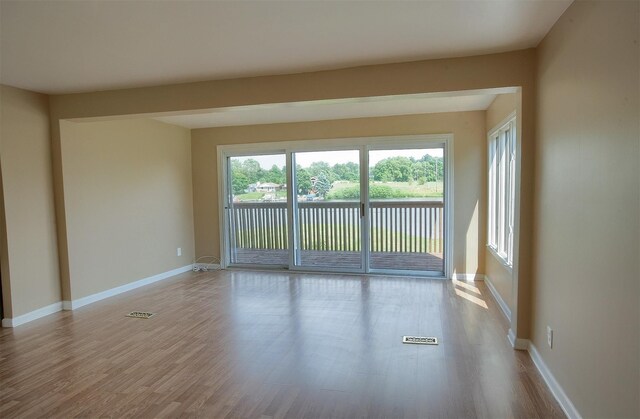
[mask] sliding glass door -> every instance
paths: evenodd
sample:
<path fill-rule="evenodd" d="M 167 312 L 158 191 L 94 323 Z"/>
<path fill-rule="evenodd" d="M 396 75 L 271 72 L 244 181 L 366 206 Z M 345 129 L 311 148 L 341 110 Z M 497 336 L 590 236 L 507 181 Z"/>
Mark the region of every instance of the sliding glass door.
<path fill-rule="evenodd" d="M 368 192 L 370 213 L 369 220 L 369 267 L 371 271 L 411 271 L 444 274 L 444 158 L 444 146 L 437 146 L 433 148 L 405 149 L 378 149 L 369 151 L 369 183 Z"/>
<path fill-rule="evenodd" d="M 363 271 L 364 261 L 362 242 L 362 225 L 360 169 L 360 150 L 342 150 L 293 153 L 292 160 L 294 164 L 294 180 L 296 196 L 294 204 L 295 224 L 295 253 L 294 266 L 303 268 L 358 272 Z"/>
<path fill-rule="evenodd" d="M 286 160 L 285 154 L 270 154 L 227 157 L 227 178 L 226 219 L 228 244 L 227 248 L 229 261 L 233 265 L 251 265 L 285 267 L 289 265 L 289 246 L 288 242 Z"/>
<path fill-rule="evenodd" d="M 233 155 L 229 150 L 223 156 L 225 200 L 223 223 L 225 230 L 222 246 L 226 249 L 224 266 L 260 266 L 312 271 L 394 273 L 446 276 L 447 251 L 447 142 L 362 140 L 352 140 L 352 149 L 337 141 L 314 143 L 291 142 L 290 147 L 277 153 Z"/>

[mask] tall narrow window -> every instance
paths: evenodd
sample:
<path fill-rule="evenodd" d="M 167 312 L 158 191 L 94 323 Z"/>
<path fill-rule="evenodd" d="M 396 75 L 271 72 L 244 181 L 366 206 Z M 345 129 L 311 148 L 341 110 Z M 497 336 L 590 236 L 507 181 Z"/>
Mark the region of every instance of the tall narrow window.
<path fill-rule="evenodd" d="M 488 154 L 489 158 L 488 189 L 488 245 L 507 265 L 511 266 L 513 261 L 513 244 L 515 197 L 516 132 L 516 120 L 514 115 L 504 124 L 493 130 L 489 134 Z"/>

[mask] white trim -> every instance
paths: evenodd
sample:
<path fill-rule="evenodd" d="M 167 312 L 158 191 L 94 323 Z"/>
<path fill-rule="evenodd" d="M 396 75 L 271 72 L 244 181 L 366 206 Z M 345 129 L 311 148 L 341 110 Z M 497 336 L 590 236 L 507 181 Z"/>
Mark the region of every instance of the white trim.
<path fill-rule="evenodd" d="M 465 281 L 473 282 L 478 281 L 483 281 L 486 279 L 485 275 L 479 274 L 454 273 L 453 273 L 451 277 L 452 280 Z"/>
<path fill-rule="evenodd" d="M 445 277 L 453 276 L 454 271 L 454 245 L 453 247 L 455 229 L 454 222 L 454 134 L 448 134 L 445 136 L 444 151 L 445 171 L 444 176 L 444 213 L 445 219 L 443 236 L 445 241 L 444 256 L 445 265 L 444 270 Z"/>
<path fill-rule="evenodd" d="M 152 276 L 136 281 L 117 287 L 71 301 L 63 301 L 62 304 L 64 310 L 74 310 L 83 306 L 111 297 L 140 287 L 169 278 L 179 274 L 192 270 L 193 266 L 192 264 L 185 266 Z"/>
<path fill-rule="evenodd" d="M 517 350 L 527 350 L 529 345 L 529 341 L 526 339 L 516 338 L 514 331 L 510 328 L 507 336 L 510 343 L 513 348 Z"/>
<path fill-rule="evenodd" d="M 509 307 L 497 290 L 493 284 L 489 276 L 485 275 L 485 283 L 491 294 L 494 299 L 509 322 L 511 321 L 511 311 Z"/>
<path fill-rule="evenodd" d="M 226 211 L 227 212 L 228 206 L 228 189 L 226 172 L 227 174 L 227 154 L 220 151 L 220 146 L 217 147 L 217 167 L 218 195 L 217 199 L 218 203 L 218 219 L 220 235 L 219 236 L 219 258 L 222 269 L 225 269 L 228 265 L 228 261 L 229 257 L 226 253 L 229 246 L 226 232 L 228 231 Z"/>
<path fill-rule="evenodd" d="M 517 117 L 517 110 L 513 110 L 512 112 L 497 124 L 489 131 L 487 135 L 491 136 L 495 134 L 500 130 L 506 126 L 511 120 Z"/>
<path fill-rule="evenodd" d="M 488 202 L 487 207 L 487 247 L 506 268 L 510 270 L 514 259 L 514 247 L 516 224 L 516 189 L 520 186 L 517 180 L 518 168 L 518 161 L 517 157 L 520 146 L 519 137 L 519 130 L 517 112 L 514 110 L 502 121 L 488 132 L 487 136 L 488 158 L 487 162 L 488 166 L 487 189 Z M 494 161 L 499 152 L 498 147 L 504 143 L 501 148 L 505 157 L 499 164 Z M 501 134 L 515 131 L 515 139 L 512 135 L 507 139 Z M 510 172 L 514 163 L 514 173 Z M 504 248 L 504 254 L 499 250 Z M 513 157 L 516 162 L 511 162 Z"/>
<path fill-rule="evenodd" d="M 568 418 L 573 419 L 580 419 L 582 417 L 565 392 L 545 363 L 535 346 L 532 342 L 528 342 L 528 347 L 527 349 L 533 362 L 546 384 Z"/>
<path fill-rule="evenodd" d="M 516 339 L 512 329 L 510 329 L 508 336 L 509 340 L 514 348 L 527 351 L 534 365 L 542 377 L 546 385 L 554 397 L 561 407 L 566 416 L 571 419 L 581 419 L 582 417 L 552 373 L 544 361 L 534 344 L 529 339 Z"/>
<path fill-rule="evenodd" d="M 445 164 L 444 195 L 444 238 L 445 242 L 444 257 L 445 261 L 444 277 L 448 279 L 453 272 L 454 192 L 454 170 L 453 145 L 454 135 L 451 133 L 437 134 L 355 137 L 282 141 L 276 142 L 249 143 L 217 146 L 218 192 L 220 236 L 220 262 L 222 270 L 231 267 L 228 252 L 230 245 L 228 236 L 229 226 L 226 208 L 229 200 L 229 188 L 227 172 L 227 158 L 232 157 L 271 154 L 285 154 L 287 158 L 287 183 L 291 185 L 293 174 L 290 155 L 297 152 L 345 150 L 358 150 L 365 155 L 369 150 L 390 149 L 435 148 L 443 147 Z M 288 187 L 288 222 L 293 226 L 293 188 Z M 291 251 L 289 265 L 286 269 L 290 272 L 304 270 L 309 271 L 308 267 L 295 266 Z M 355 270 L 335 269 L 336 272 L 353 273 L 373 273 L 371 269 L 367 270 L 366 264 L 361 269 Z M 382 273 L 407 275 L 411 272 L 378 270 Z M 294 249 L 291 245 L 295 238 L 289 228 L 289 248 Z M 364 198 L 368 206 L 368 197 L 361 193 L 361 203 Z M 331 268 L 325 268 L 317 272 L 330 272 Z M 361 165 L 361 171 L 368 170 Z M 262 266 L 252 266 L 256 268 L 262 268 Z M 233 267 L 243 267 L 234 264 Z"/>
<path fill-rule="evenodd" d="M 56 303 L 43 307 L 19 316 L 11 318 L 6 318 L 2 319 L 2 327 L 7 327 L 12 328 L 35 320 L 54 313 L 58 312 L 62 310 L 62 302 L 56 302 Z"/>
<path fill-rule="evenodd" d="M 493 255 L 497 262 L 501 264 L 502 267 L 510 273 L 512 273 L 513 269 L 513 266 L 509 264 L 507 260 L 502 256 L 498 254 L 497 250 L 492 246 L 488 244 L 487 243 L 486 247 L 489 252 Z"/>
<path fill-rule="evenodd" d="M 372 250 L 370 244 L 371 222 L 369 189 L 370 185 L 370 175 L 369 158 L 372 148 L 369 146 L 360 146 L 360 157 L 359 165 L 360 171 L 360 206 L 365 209 L 361 212 L 360 223 L 360 229 L 361 235 L 360 239 L 362 244 L 361 249 L 361 270 L 368 273 L 371 269 L 370 258 Z"/>
<path fill-rule="evenodd" d="M 283 154 L 288 151 L 295 152 L 318 151 L 349 150 L 366 145 L 370 149 L 385 149 L 391 147 L 395 149 L 412 149 L 417 145 L 425 148 L 426 143 L 433 143 L 434 149 L 439 144 L 443 144 L 448 139 L 453 139 L 453 133 L 440 134 L 406 135 L 392 136 L 348 137 L 340 138 L 299 140 L 222 145 L 217 146 L 217 152 L 226 156 L 246 156 L 279 153 Z"/>

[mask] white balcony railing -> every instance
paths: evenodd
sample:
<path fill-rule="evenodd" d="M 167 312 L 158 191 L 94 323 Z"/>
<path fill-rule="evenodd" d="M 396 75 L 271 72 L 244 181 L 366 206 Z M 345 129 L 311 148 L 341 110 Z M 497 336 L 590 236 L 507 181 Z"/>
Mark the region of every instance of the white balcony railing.
<path fill-rule="evenodd" d="M 371 202 L 369 206 L 370 232 L 370 248 L 372 252 L 409 253 L 422 253 L 443 254 L 444 207 L 442 201 L 405 201 L 381 200 Z M 300 250 L 355 252 L 361 251 L 360 216 L 360 204 L 356 202 L 326 201 L 298 202 L 299 242 Z M 283 250 L 288 248 L 287 213 L 287 206 L 285 202 L 236 202 L 228 209 L 231 226 L 231 247 L 237 249 L 258 249 Z"/>

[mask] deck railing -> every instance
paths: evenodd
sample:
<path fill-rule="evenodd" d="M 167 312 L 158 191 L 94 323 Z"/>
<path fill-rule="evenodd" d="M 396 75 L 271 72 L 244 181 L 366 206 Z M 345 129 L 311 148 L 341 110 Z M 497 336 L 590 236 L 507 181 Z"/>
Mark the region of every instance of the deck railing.
<path fill-rule="evenodd" d="M 443 203 L 439 201 L 417 201 L 382 200 L 371 202 L 369 206 L 371 251 L 376 252 L 418 252 L 443 253 L 443 229 L 444 213 Z M 301 250 L 340 251 L 361 251 L 360 216 L 360 203 L 340 201 L 312 201 L 298 203 L 298 220 L 300 226 L 297 239 Z M 262 249 L 279 250 L 288 248 L 287 207 L 286 202 L 239 202 L 232 205 L 228 210 L 232 231 L 232 247 L 248 249 Z"/>

